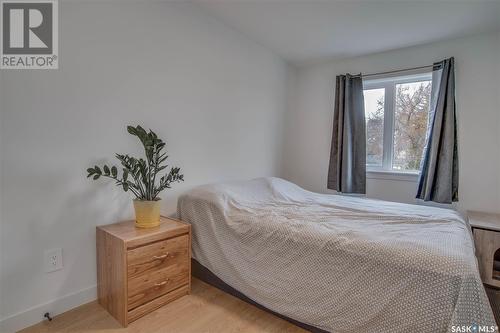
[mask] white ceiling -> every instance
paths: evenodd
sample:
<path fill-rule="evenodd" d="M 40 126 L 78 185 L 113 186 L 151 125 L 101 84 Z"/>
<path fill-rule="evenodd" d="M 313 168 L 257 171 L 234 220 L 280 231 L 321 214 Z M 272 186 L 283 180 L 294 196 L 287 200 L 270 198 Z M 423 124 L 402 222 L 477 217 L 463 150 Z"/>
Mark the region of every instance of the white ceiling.
<path fill-rule="evenodd" d="M 439 0 L 357 0 L 331 1 L 307 0 L 298 1 L 276 0 L 272 1 L 258 0 L 200 0 L 195 1 L 208 12 L 235 29 L 269 48 L 290 62 L 297 64 L 333 58 L 349 57 L 416 45 L 488 31 L 500 30 L 500 0 L 470 0 L 466 1 L 456 0 L 443 1 Z"/>

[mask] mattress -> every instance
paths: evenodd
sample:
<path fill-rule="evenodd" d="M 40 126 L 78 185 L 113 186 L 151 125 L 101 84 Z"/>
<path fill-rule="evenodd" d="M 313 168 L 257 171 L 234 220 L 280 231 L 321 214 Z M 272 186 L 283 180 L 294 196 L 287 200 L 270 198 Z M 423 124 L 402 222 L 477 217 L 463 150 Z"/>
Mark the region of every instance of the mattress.
<path fill-rule="evenodd" d="M 399 332 L 403 331 L 446 332 L 473 325 L 494 327 L 493 314 L 478 272 L 470 228 L 465 220 L 453 210 L 338 195 L 327 195 L 310 192 L 280 178 L 260 178 L 248 181 L 203 186 L 193 189 L 178 199 L 178 214 L 182 220 L 192 224 L 192 248 L 193 257 L 227 284 L 261 305 L 285 316 L 330 332 Z"/>

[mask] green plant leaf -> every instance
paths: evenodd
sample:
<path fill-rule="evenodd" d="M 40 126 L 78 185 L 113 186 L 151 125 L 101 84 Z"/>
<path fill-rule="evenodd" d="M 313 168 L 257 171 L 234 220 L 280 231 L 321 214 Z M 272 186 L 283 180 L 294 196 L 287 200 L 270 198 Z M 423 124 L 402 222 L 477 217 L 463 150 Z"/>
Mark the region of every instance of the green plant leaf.
<path fill-rule="evenodd" d="M 114 179 L 116 185 L 121 186 L 125 192 L 130 190 L 138 199 L 156 200 L 160 192 L 171 187 L 171 183 L 183 181 L 184 177 L 180 172 L 180 168 L 176 167 L 171 168 L 169 172 L 160 177 L 159 173 L 166 169 L 168 166 L 165 162 L 168 157 L 162 150 L 167 145 L 150 129 L 147 131 L 139 125 L 135 126 L 127 126 L 127 132 L 139 139 L 144 149 L 145 158 L 137 158 L 124 154 L 115 154 L 116 158 L 121 162 L 123 172 L 122 177 L 118 179 L 118 171 L 116 166 L 103 165 L 101 168 L 97 165 L 93 168 L 87 168 L 88 177 L 92 177 L 96 180 L 102 176 Z"/>
<path fill-rule="evenodd" d="M 136 135 L 137 135 L 136 132 L 135 127 L 131 126 L 127 126 L 127 130 L 129 134 Z"/>

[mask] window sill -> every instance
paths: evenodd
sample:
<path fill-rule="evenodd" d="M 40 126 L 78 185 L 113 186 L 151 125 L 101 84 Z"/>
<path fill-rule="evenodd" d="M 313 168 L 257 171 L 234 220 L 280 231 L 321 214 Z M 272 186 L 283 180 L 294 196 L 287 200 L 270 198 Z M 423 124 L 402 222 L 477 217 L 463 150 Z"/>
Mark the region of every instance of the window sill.
<path fill-rule="evenodd" d="M 391 180 L 400 181 L 413 182 L 418 183 L 419 173 L 415 172 L 400 172 L 396 171 L 376 170 L 367 170 L 366 174 L 368 179 Z"/>

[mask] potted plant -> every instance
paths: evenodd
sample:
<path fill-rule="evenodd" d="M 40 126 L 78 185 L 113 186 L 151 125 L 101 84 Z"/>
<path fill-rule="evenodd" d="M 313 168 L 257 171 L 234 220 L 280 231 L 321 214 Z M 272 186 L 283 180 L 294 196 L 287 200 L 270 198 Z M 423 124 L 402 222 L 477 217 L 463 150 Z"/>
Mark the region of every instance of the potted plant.
<path fill-rule="evenodd" d="M 133 193 L 135 197 L 133 202 L 136 216 L 136 227 L 147 228 L 158 226 L 160 222 L 160 205 L 161 199 L 157 196 L 165 189 L 170 188 L 173 182 L 179 182 L 184 180 L 183 175 L 179 173 L 181 168 L 176 167 L 172 167 L 169 172 L 160 177 L 159 173 L 168 167 L 165 162 L 168 157 L 165 152 L 162 152 L 166 144 L 151 130 L 148 132 L 140 126 L 128 126 L 127 130 L 130 134 L 138 137 L 144 147 L 146 159 L 132 157 L 128 155 L 116 154 L 116 158 L 121 162 L 122 168 L 121 178 L 119 175 L 117 166 L 96 166 L 87 169 L 88 174 L 87 177 L 92 177 L 94 181 L 101 177 L 105 177 L 113 179 L 116 185 L 121 187 L 125 192 L 129 191 Z"/>

